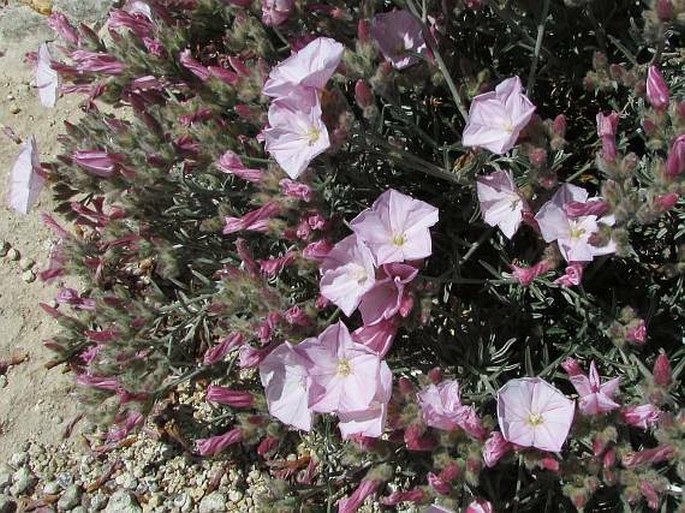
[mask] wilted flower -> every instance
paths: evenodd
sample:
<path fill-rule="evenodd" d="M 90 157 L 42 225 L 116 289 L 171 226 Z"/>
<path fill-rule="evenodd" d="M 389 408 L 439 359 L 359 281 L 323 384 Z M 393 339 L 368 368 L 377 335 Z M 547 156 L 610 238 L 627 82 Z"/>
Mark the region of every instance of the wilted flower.
<path fill-rule="evenodd" d="M 377 42 L 383 56 L 397 69 L 403 69 L 419 61 L 416 54 L 426 54 L 428 50 L 423 34 L 422 24 L 408 10 L 396 10 L 391 12 L 376 14 L 371 22 L 371 35 Z"/>
<path fill-rule="evenodd" d="M 559 452 L 567 437 L 573 420 L 575 403 L 551 385 L 540 378 L 521 378 L 511 380 L 500 389 L 497 395 L 497 415 L 500 428 L 505 439 L 510 442 L 523 447 L 533 447 L 547 451 Z"/>
<path fill-rule="evenodd" d="M 553 264 L 549 260 L 545 259 L 529 267 L 522 267 L 517 265 L 511 264 L 512 276 L 518 283 L 524 286 L 528 286 L 538 277 L 548 272 L 553 268 Z"/>
<path fill-rule="evenodd" d="M 292 13 L 294 8 L 294 0 L 262 0 L 262 22 L 268 26 L 277 26 L 286 22 Z"/>
<path fill-rule="evenodd" d="M 494 467 L 500 459 L 513 449 L 513 447 L 502 435 L 499 431 L 493 431 L 485 442 L 483 449 L 483 459 L 487 467 L 490 468 Z"/>
<path fill-rule="evenodd" d="M 37 55 L 36 75 L 36 86 L 38 89 L 40 99 L 43 106 L 51 108 L 55 106 L 58 95 L 60 84 L 58 73 L 52 68 L 50 52 L 46 43 L 42 43 L 39 47 Z"/>
<path fill-rule="evenodd" d="M 651 426 L 656 424 L 659 420 L 660 414 L 660 410 L 656 406 L 649 404 L 637 405 L 632 405 L 627 407 L 621 411 L 621 416 L 624 422 L 629 425 L 641 428 L 646 430 Z"/>
<path fill-rule="evenodd" d="M 365 293 L 369 291 L 375 284 L 375 270 L 372 253 L 359 239 L 356 235 L 351 235 L 336 244 L 330 252 L 326 255 L 321 268 L 322 276 L 320 283 L 321 294 L 335 304 L 349 317 L 356 309 Z"/>
<path fill-rule="evenodd" d="M 42 174 L 40 162 L 36 142 L 34 136 L 30 136 L 23 144 L 20 153 L 12 167 L 10 174 L 10 181 L 7 199 L 9 206 L 19 213 L 27 214 L 39 196 L 44 184 L 45 180 Z"/>
<path fill-rule="evenodd" d="M 308 395 L 310 383 L 306 366 L 310 363 L 305 355 L 300 351 L 299 347 L 293 347 L 288 341 L 273 350 L 261 363 L 259 369 L 262 384 L 264 387 L 269 413 L 286 424 L 308 432 L 311 428 L 312 414 L 308 406 Z"/>
<path fill-rule="evenodd" d="M 595 415 L 612 411 L 620 407 L 612 398 L 618 391 L 620 380 L 621 379 L 617 377 L 603 384 L 602 385 L 594 360 L 590 364 L 589 377 L 582 374 L 570 376 L 571 383 L 572 383 L 579 395 L 579 409 L 582 414 L 587 415 Z"/>
<path fill-rule="evenodd" d="M 563 286 L 567 287 L 579 285 L 582 279 L 584 270 L 584 264 L 581 262 L 573 262 L 565 268 L 565 274 L 555 280 L 554 283 Z"/>
<path fill-rule="evenodd" d="M 523 212 L 528 211 L 529 207 L 516 186 L 510 171 L 499 170 L 488 175 L 478 177 L 476 188 L 482 214 L 486 223 L 491 226 L 498 226 L 507 238 L 511 239 L 518 229 L 523 219 Z"/>
<path fill-rule="evenodd" d="M 247 168 L 243 163 L 240 158 L 235 152 L 228 149 L 220 158 L 217 164 L 221 171 L 232 174 L 246 181 L 253 183 L 259 183 L 263 178 L 263 171 L 259 169 Z"/>
<path fill-rule="evenodd" d="M 598 221 L 611 224 L 614 220 L 610 218 L 597 219 L 597 216 L 591 215 L 570 218 L 566 212 L 565 207 L 568 203 L 575 202 L 585 203 L 588 198 L 588 192 L 581 188 L 570 184 L 563 184 L 555 194 L 552 199 L 543 205 L 535 217 L 545 242 L 557 241 L 562 256 L 569 262 L 576 262 L 591 261 L 596 256 L 605 255 L 615 252 L 616 246 L 613 240 L 601 248 L 590 244 L 590 238 L 600 230 Z"/>
<path fill-rule="evenodd" d="M 664 110 L 669 106 L 670 100 L 670 94 L 669 89 L 659 69 L 655 66 L 651 65 L 648 69 L 648 74 L 646 84 L 647 99 L 653 108 L 657 110 Z"/>
<path fill-rule="evenodd" d="M 458 382 L 454 380 L 449 380 L 436 385 L 431 384 L 417 395 L 424 422 L 429 426 L 439 429 L 451 431 L 459 427 L 476 438 L 480 438 L 485 434 L 473 407 L 461 405 Z"/>
<path fill-rule="evenodd" d="M 466 126 L 462 136 L 462 145 L 469 147 L 474 146 L 483 148 L 500 155 L 505 153 L 514 147 L 521 131 L 529 122 L 535 110 L 534 106 L 522 91 L 522 85 L 519 77 L 512 77 L 501 82 L 494 91 L 489 92 L 476 96 L 472 101 Z"/>
<path fill-rule="evenodd" d="M 310 90 L 297 90 L 290 95 L 274 101 L 270 106 L 268 115 L 269 127 L 263 131 L 266 151 L 270 153 L 286 173 L 294 180 L 303 173 L 313 159 L 325 151 L 330 147 L 330 143 L 328 131 L 322 119 L 321 105 L 316 91 Z"/>
<path fill-rule="evenodd" d="M 376 199 L 371 208 L 364 211 L 350 222 L 350 226 L 357 236 L 368 245 L 374 257 L 377 266 L 387 263 L 421 259 L 430 256 L 432 252 L 431 236 L 429 228 L 438 222 L 438 209 L 420 200 L 416 200 L 393 189 L 389 189 Z"/>
<path fill-rule="evenodd" d="M 276 98 L 287 96 L 296 90 L 303 88 L 309 88 L 315 90 L 322 90 L 335 71 L 342 57 L 344 46 L 340 43 L 330 38 L 321 37 L 314 40 L 272 69 L 262 91 L 264 95 Z"/>

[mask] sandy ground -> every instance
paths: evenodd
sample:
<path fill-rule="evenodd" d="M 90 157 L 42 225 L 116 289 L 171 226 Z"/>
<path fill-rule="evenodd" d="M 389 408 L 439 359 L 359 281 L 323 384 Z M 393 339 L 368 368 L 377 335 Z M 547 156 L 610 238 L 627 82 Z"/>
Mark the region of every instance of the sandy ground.
<path fill-rule="evenodd" d="M 46 370 L 45 365 L 52 355 L 41 343 L 55 333 L 58 325 L 39 308 L 39 302 L 50 302 L 55 296 L 55 286 L 47 286 L 39 280 L 29 283 L 24 282 L 20 263 L 0 257 L 0 360 L 7 360 L 11 355 L 28 353 L 28 361 L 9 368 L 5 380 L 0 377 L 0 462 L 19 450 L 26 440 L 35 440 L 45 443 L 59 443 L 66 426 L 78 412 L 71 394 L 71 378 L 59 368 Z M 38 100 L 30 67 L 23 62 L 26 52 L 36 50 L 39 43 L 55 37 L 45 24 L 45 18 L 16 2 L 3 7 L 0 0 L 0 125 L 10 126 L 21 139 L 35 135 L 43 162 L 49 160 L 59 151 L 56 137 L 62 130 L 63 120 L 75 120 L 80 113 L 78 97 L 62 97 L 54 109 L 45 109 Z M 0 240 L 6 241 L 21 254 L 22 259 L 29 258 L 36 261 L 36 272 L 46 265 L 53 234 L 40 222 L 40 211 L 51 211 L 52 204 L 49 191 L 45 191 L 30 214 L 25 216 L 14 212 L 2 204 L 0 208 Z M 98 19 L 108 6 L 107 0 L 69 0 L 55 3 L 56 8 L 82 20 Z M 7 178 L 20 147 L 0 132 L 0 197 L 5 198 Z"/>

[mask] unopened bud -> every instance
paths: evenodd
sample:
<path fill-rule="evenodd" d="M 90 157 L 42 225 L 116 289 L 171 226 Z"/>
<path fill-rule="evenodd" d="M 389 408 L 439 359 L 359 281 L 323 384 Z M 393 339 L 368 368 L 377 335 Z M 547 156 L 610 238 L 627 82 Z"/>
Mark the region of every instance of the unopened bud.
<path fill-rule="evenodd" d="M 562 138 L 565 137 L 566 132 L 567 128 L 567 122 L 566 118 L 563 114 L 559 114 L 554 118 L 552 127 L 554 135 Z"/>
<path fill-rule="evenodd" d="M 656 5 L 656 11 L 658 19 L 663 22 L 667 22 L 672 20 L 674 16 L 674 11 L 673 6 L 670 0 L 657 0 Z"/>
<path fill-rule="evenodd" d="M 655 384 L 662 387 L 668 387 L 672 381 L 672 369 L 668 358 L 664 350 L 660 349 L 659 355 L 656 360 L 653 369 L 653 375 Z"/>
<path fill-rule="evenodd" d="M 368 83 L 364 79 L 359 79 L 355 85 L 355 99 L 359 107 L 363 109 L 366 109 L 375 105 L 375 98 L 373 93 Z"/>
<path fill-rule="evenodd" d="M 593 56 L 592 65 L 594 70 L 599 71 L 605 69 L 608 65 L 608 60 L 606 54 L 602 53 L 603 52 L 596 51 Z"/>
<path fill-rule="evenodd" d="M 357 38 L 360 44 L 368 44 L 370 41 L 370 24 L 368 20 L 362 19 L 358 21 L 357 34 Z"/>
<path fill-rule="evenodd" d="M 431 381 L 433 383 L 437 385 L 438 384 L 442 381 L 443 377 L 442 369 L 439 367 L 433 367 L 428 373 L 428 377 Z"/>
<path fill-rule="evenodd" d="M 648 74 L 646 83 L 647 99 L 654 109 L 659 110 L 664 110 L 669 106 L 670 100 L 670 94 L 669 89 L 659 69 L 655 66 L 650 66 L 648 69 Z"/>
<path fill-rule="evenodd" d="M 565 370 L 569 377 L 577 376 L 584 374 L 583 370 L 577 360 L 573 358 L 569 357 L 561 363 L 562 368 Z"/>
<path fill-rule="evenodd" d="M 682 134 L 676 138 L 670 149 L 666 164 L 666 172 L 668 176 L 674 177 L 679 175 L 685 173 L 685 134 Z"/>

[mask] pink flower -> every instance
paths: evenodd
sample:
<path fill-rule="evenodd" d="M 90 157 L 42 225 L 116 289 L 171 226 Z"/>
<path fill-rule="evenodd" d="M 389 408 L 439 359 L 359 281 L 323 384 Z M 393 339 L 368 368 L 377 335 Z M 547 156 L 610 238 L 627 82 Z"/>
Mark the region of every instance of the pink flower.
<path fill-rule="evenodd" d="M 459 386 L 456 380 L 444 381 L 436 386 L 432 384 L 417 394 L 424 422 L 430 427 L 450 431 L 459 427 L 476 438 L 481 438 L 485 434 L 473 408 L 469 406 L 463 406 L 460 401 L 459 392 Z"/>
<path fill-rule="evenodd" d="M 262 24 L 269 26 L 277 26 L 286 22 L 294 10 L 294 0 L 262 0 Z"/>
<path fill-rule="evenodd" d="M 578 217 L 590 215 L 602 216 L 608 212 L 609 208 L 608 202 L 599 198 L 591 198 L 586 202 L 572 201 L 564 205 L 564 210 L 569 217 Z"/>
<path fill-rule="evenodd" d="M 678 136 L 672 144 L 667 158 L 666 167 L 666 174 L 671 177 L 674 177 L 679 175 L 685 173 L 685 133 Z"/>
<path fill-rule="evenodd" d="M 352 336 L 355 341 L 366 346 L 383 358 L 387 353 L 391 347 L 398 330 L 398 323 L 396 319 L 386 319 L 369 326 L 366 325 L 359 328 L 352 333 Z"/>
<path fill-rule="evenodd" d="M 36 78 L 36 85 L 42 105 L 50 108 L 54 107 L 57 99 L 60 85 L 59 77 L 56 71 L 52 68 L 50 52 L 46 43 L 42 43 L 39 47 L 37 55 Z"/>
<path fill-rule="evenodd" d="M 561 364 L 562 367 L 569 376 L 570 377 L 578 376 L 583 374 L 583 370 L 576 359 L 569 357 L 568 356 Z"/>
<path fill-rule="evenodd" d="M 597 131 L 599 137 L 600 137 L 602 144 L 601 156 L 604 160 L 613 161 L 616 159 L 618 151 L 615 141 L 619 119 L 618 113 L 612 112 L 606 116 L 601 112 L 596 115 Z"/>
<path fill-rule="evenodd" d="M 476 188 L 482 214 L 486 223 L 491 226 L 498 226 L 507 238 L 511 239 L 518 229 L 523 219 L 523 212 L 530 210 L 514 182 L 510 171 L 501 170 L 487 175 L 478 177 Z"/>
<path fill-rule="evenodd" d="M 288 251 L 285 255 L 278 257 L 274 257 L 264 260 L 259 260 L 260 269 L 262 273 L 270 277 L 273 277 L 282 272 L 284 268 L 292 264 L 296 259 L 296 254 L 292 251 Z"/>
<path fill-rule="evenodd" d="M 659 69 L 655 66 L 651 65 L 648 69 L 648 74 L 646 82 L 646 88 L 647 98 L 652 107 L 657 110 L 664 110 L 669 106 L 670 100 L 670 94 L 669 89 Z"/>
<path fill-rule="evenodd" d="M 246 181 L 253 183 L 260 183 L 263 178 L 263 171 L 259 169 L 248 168 L 244 165 L 239 157 L 235 152 L 228 149 L 220 158 L 217 164 L 221 171 L 232 174 Z"/>
<path fill-rule="evenodd" d="M 647 330 L 645 321 L 642 319 L 638 319 L 629 325 L 626 331 L 626 340 L 635 344 L 640 345 L 644 344 L 646 340 Z"/>
<path fill-rule="evenodd" d="M 268 231 L 269 223 L 273 217 L 280 212 L 280 206 L 274 202 L 270 202 L 246 214 L 242 218 L 230 217 L 225 217 L 226 224 L 223 230 L 223 234 L 230 234 L 235 232 L 244 230 L 251 231 L 264 232 Z"/>
<path fill-rule="evenodd" d="M 363 479 L 355 491 L 348 497 L 338 501 L 338 513 L 355 513 L 360 507 L 366 499 L 368 497 L 376 493 L 383 481 L 379 480 Z"/>
<path fill-rule="evenodd" d="M 423 28 L 421 22 L 417 19 L 407 10 L 396 10 L 391 12 L 376 14 L 371 22 L 371 36 L 376 41 L 383 56 L 397 69 L 403 69 L 419 61 L 415 54 L 425 55 L 428 50 L 423 34 Z"/>
<path fill-rule="evenodd" d="M 243 390 L 232 390 L 225 387 L 210 385 L 207 390 L 206 395 L 206 401 L 230 406 L 236 408 L 251 408 L 254 404 L 254 397 L 251 392 Z"/>
<path fill-rule="evenodd" d="M 387 405 L 390 400 L 392 392 L 392 373 L 386 362 L 382 361 L 380 366 L 379 379 L 379 385 L 373 400 L 369 407 L 360 411 L 352 412 L 338 412 L 339 421 L 338 425 L 343 439 L 347 439 L 354 436 L 361 436 L 375 438 L 380 437 L 383 433 L 385 428 L 387 413 Z"/>
<path fill-rule="evenodd" d="M 634 452 L 630 452 L 622 456 L 621 461 L 624 466 L 628 468 L 634 468 L 640 466 L 657 464 L 670 459 L 677 455 L 678 451 L 672 446 L 666 445 L 662 445 L 654 448 Z"/>
<path fill-rule="evenodd" d="M 493 513 L 494 511 L 492 504 L 486 500 L 481 498 L 477 498 L 468 505 L 464 511 L 464 513 Z"/>
<path fill-rule="evenodd" d="M 302 253 L 304 258 L 309 260 L 322 261 L 329 255 L 333 248 L 328 240 L 319 240 L 311 243 L 304 248 Z"/>
<path fill-rule="evenodd" d="M 330 143 L 328 131 L 322 119 L 321 105 L 316 90 L 295 90 L 291 95 L 273 101 L 268 112 L 269 127 L 263 131 L 266 151 L 271 154 L 276 161 L 291 179 L 295 179 L 304 172 L 312 160 L 330 147 Z"/>
<path fill-rule="evenodd" d="M 297 89 L 308 88 L 316 90 L 322 90 L 335 71 L 342 58 L 344 47 L 341 43 L 329 38 L 319 37 L 272 69 L 262 91 L 264 95 L 277 98 L 287 96 Z"/>
<path fill-rule="evenodd" d="M 308 406 L 308 396 L 310 385 L 306 366 L 310 363 L 299 347 L 294 348 L 289 342 L 285 342 L 270 353 L 262 362 L 259 367 L 261 382 L 264 387 L 269 413 L 286 424 L 308 432 L 311 428 L 312 414 Z"/>
<path fill-rule="evenodd" d="M 398 314 L 402 317 L 407 317 L 413 307 L 413 299 L 406 291 L 406 287 L 418 275 L 418 268 L 405 264 L 396 263 L 383 265 L 380 276 L 376 278 L 376 284 L 360 299 L 359 308 L 364 324 L 368 326 L 384 320 L 388 320 Z"/>
<path fill-rule="evenodd" d="M 241 442 L 243 438 L 242 430 L 239 428 L 235 428 L 221 435 L 215 436 L 209 438 L 196 440 L 196 449 L 201 456 L 212 456 L 221 452 L 231 445 L 233 445 Z"/>
<path fill-rule="evenodd" d="M 321 294 L 339 307 L 347 317 L 351 316 L 359 304 L 363 295 L 375 285 L 375 270 L 372 253 L 359 239 L 356 235 L 351 235 L 336 244 L 326 256 L 322 265 L 322 277 L 320 283 Z"/>
<path fill-rule="evenodd" d="M 115 30 L 128 29 L 141 38 L 148 36 L 153 28 L 149 18 L 144 15 L 132 13 L 125 10 L 117 9 L 111 9 L 108 14 L 108 28 L 111 30 Z"/>
<path fill-rule="evenodd" d="M 591 261 L 596 256 L 605 255 L 615 252 L 616 246 L 613 240 L 601 247 L 593 246 L 590 242 L 591 237 L 600 230 L 598 221 L 607 224 L 613 224 L 613 218 L 607 217 L 600 219 L 593 215 L 570 218 L 566 212 L 565 207 L 570 202 L 586 202 L 589 194 L 582 188 L 569 184 L 564 184 L 547 203 L 541 207 L 535 218 L 539 225 L 542 236 L 546 242 L 556 241 L 563 257 L 569 262 L 578 262 Z"/>
<path fill-rule="evenodd" d="M 661 411 L 655 406 L 649 403 L 642 405 L 630 405 L 621 412 L 621 417 L 626 424 L 640 428 L 645 430 L 654 425 L 659 421 Z"/>
<path fill-rule="evenodd" d="M 514 147 L 521 131 L 528 123 L 536 108 L 524 94 L 521 82 L 518 77 L 512 77 L 500 83 L 495 90 L 479 95 L 474 98 L 470 108 L 467 124 L 462 135 L 462 145 L 469 147 L 481 147 L 500 155 L 505 153 Z"/>
<path fill-rule="evenodd" d="M 45 182 L 42 172 L 36 142 L 34 136 L 30 136 L 22 145 L 21 151 L 11 169 L 7 197 L 7 201 L 10 207 L 16 211 L 23 214 L 27 214 L 32 206 L 38 198 Z"/>
<path fill-rule="evenodd" d="M 619 405 L 612 399 L 617 392 L 621 378 L 617 377 L 603 384 L 602 385 L 594 360 L 590 364 L 589 377 L 582 374 L 571 376 L 570 380 L 579 395 L 579 409 L 582 414 L 587 415 L 596 415 L 609 412 L 619 408 Z"/>
<path fill-rule="evenodd" d="M 421 200 L 416 200 L 393 189 L 389 189 L 378 197 L 370 209 L 366 209 L 350 222 L 350 226 L 357 236 L 368 245 L 378 266 L 386 263 L 401 262 L 408 260 L 416 260 L 430 256 L 432 252 L 431 237 L 429 228 L 438 222 L 438 209 Z"/>
<path fill-rule="evenodd" d="M 508 442 L 505 439 L 499 431 L 493 431 L 486 441 L 483 447 L 483 459 L 487 467 L 490 468 L 494 467 L 500 459 L 513 449 L 512 445 Z"/>
<path fill-rule="evenodd" d="M 308 359 L 307 368 L 311 383 L 309 391 L 309 406 L 313 411 L 342 413 L 367 411 L 375 401 L 381 385 L 381 362 L 379 356 L 363 345 L 353 341 L 346 325 L 339 321 L 325 330 L 316 338 L 305 339 L 298 347 Z"/>
<path fill-rule="evenodd" d="M 72 159 L 77 165 L 90 173 L 102 178 L 107 178 L 112 176 L 116 169 L 118 164 L 121 160 L 119 156 L 111 154 L 106 151 L 98 150 L 77 150 L 72 155 Z"/>
<path fill-rule="evenodd" d="M 582 279 L 584 268 L 584 264 L 580 262 L 572 262 L 565 270 L 565 274 L 555 280 L 554 283 L 566 287 L 575 286 L 579 285 Z"/>
<path fill-rule="evenodd" d="M 534 447 L 541 450 L 559 452 L 565 441 L 570 430 L 574 415 L 575 403 L 551 385 L 540 378 L 520 378 L 511 380 L 499 390 L 497 398 L 497 415 L 500 428 L 505 439 L 511 443 L 524 447 Z"/>

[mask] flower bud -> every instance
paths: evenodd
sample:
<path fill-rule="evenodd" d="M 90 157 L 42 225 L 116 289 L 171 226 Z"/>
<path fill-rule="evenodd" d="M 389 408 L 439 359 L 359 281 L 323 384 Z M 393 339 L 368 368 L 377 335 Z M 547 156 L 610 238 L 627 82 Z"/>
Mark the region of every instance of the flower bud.
<path fill-rule="evenodd" d="M 357 32 L 357 38 L 360 44 L 368 44 L 370 41 L 370 25 L 369 21 L 364 19 L 360 19 L 358 23 Z"/>
<path fill-rule="evenodd" d="M 567 122 L 566 117 L 562 114 L 558 114 L 555 118 L 553 122 L 552 129 L 555 136 L 559 137 L 564 138 L 566 133 L 567 127 Z"/>
<path fill-rule="evenodd" d="M 561 363 L 562 368 L 565 370 L 569 377 L 577 376 L 585 373 L 576 359 L 569 357 Z"/>
<path fill-rule="evenodd" d="M 482 498 L 478 498 L 469 504 L 464 511 L 464 513 L 493 513 L 494 511 L 492 504 L 488 501 Z"/>
<path fill-rule="evenodd" d="M 604 69 L 608 66 L 608 60 L 606 54 L 601 52 L 597 51 L 593 53 L 592 65 L 594 70 L 597 71 Z"/>
<path fill-rule="evenodd" d="M 674 16 L 674 9 L 671 0 L 656 0 L 656 11 L 658 19 L 663 22 L 668 22 L 672 20 Z"/>
<path fill-rule="evenodd" d="M 676 193 L 668 193 L 668 194 L 656 196 L 654 199 L 654 204 L 659 212 L 665 212 L 671 209 L 678 203 L 679 199 L 679 195 Z"/>
<path fill-rule="evenodd" d="M 428 373 L 428 377 L 431 381 L 432 383 L 436 384 L 436 385 L 442 381 L 443 377 L 442 369 L 439 367 L 433 367 Z"/>
<path fill-rule="evenodd" d="M 254 395 L 248 391 L 238 390 L 233 390 L 219 386 L 210 385 L 207 390 L 206 397 L 206 401 L 230 406 L 236 408 L 251 408 L 254 403 Z"/>
<path fill-rule="evenodd" d="M 371 89 L 368 83 L 364 79 L 359 79 L 355 85 L 355 99 L 359 107 L 365 110 L 366 109 L 375 105 L 375 98 Z"/>
<path fill-rule="evenodd" d="M 638 345 L 643 345 L 646 340 L 646 326 L 645 321 L 641 319 L 637 319 L 629 324 L 627 328 L 625 337 L 627 341 L 632 342 Z"/>
<path fill-rule="evenodd" d="M 646 84 L 647 98 L 652 107 L 658 110 L 663 110 L 667 108 L 670 102 L 670 94 L 669 89 L 659 69 L 655 66 L 650 66 L 648 69 L 648 74 Z"/>
<path fill-rule="evenodd" d="M 672 381 L 672 369 L 668 358 L 664 350 L 660 348 L 659 355 L 654 363 L 653 374 L 655 384 L 662 387 L 668 387 Z"/>
<path fill-rule="evenodd" d="M 682 134 L 676 138 L 671 147 L 669 153 L 666 163 L 666 172 L 668 176 L 673 177 L 677 176 L 685 172 L 685 134 Z"/>

